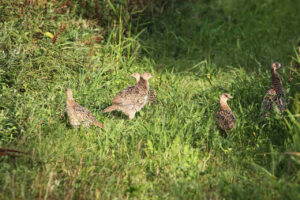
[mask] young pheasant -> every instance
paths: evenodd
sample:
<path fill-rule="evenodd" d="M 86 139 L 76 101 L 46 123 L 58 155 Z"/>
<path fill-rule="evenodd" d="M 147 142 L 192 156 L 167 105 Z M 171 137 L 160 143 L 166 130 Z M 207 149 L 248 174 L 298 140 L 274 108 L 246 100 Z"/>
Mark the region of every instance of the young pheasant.
<path fill-rule="evenodd" d="M 234 128 L 236 122 L 236 118 L 234 114 L 228 105 L 227 102 L 228 98 L 229 99 L 233 97 L 231 95 L 227 93 L 223 93 L 220 97 L 220 106 L 219 110 L 216 114 L 216 121 L 218 128 L 222 130 L 222 131 L 229 132 Z"/>
<path fill-rule="evenodd" d="M 269 116 L 272 111 L 277 110 L 280 114 L 285 110 L 286 102 L 286 91 L 283 85 L 279 75 L 277 71 L 281 66 L 281 64 L 277 62 L 271 64 L 271 72 L 272 76 L 271 81 L 271 85 L 266 94 L 261 105 L 261 119 L 265 119 L 264 118 Z"/>
<path fill-rule="evenodd" d="M 141 110 L 145 105 L 147 103 L 149 90 L 149 84 L 148 80 L 153 76 L 148 72 L 144 72 L 146 73 L 141 74 L 139 80 L 136 84 L 135 86 L 128 87 L 126 88 L 120 92 L 113 98 L 112 102 L 112 106 L 107 107 L 104 111 L 105 113 L 117 110 L 122 112 L 130 118 L 128 119 L 133 119 L 135 115 L 135 113 Z"/>
<path fill-rule="evenodd" d="M 96 119 L 89 110 L 82 106 L 77 103 L 73 98 L 71 89 L 67 88 L 66 93 L 67 98 L 66 103 L 66 110 L 68 118 L 69 121 L 72 126 L 73 127 L 77 127 L 81 125 L 85 127 L 91 125 L 93 125 L 104 129 L 106 127 L 105 126 L 96 120 Z"/>
<path fill-rule="evenodd" d="M 290 74 L 288 82 L 291 82 L 293 79 L 293 75 L 296 70 L 300 67 L 300 63 L 296 61 L 294 65 L 294 69 L 290 69 Z M 298 55 L 300 58 L 300 43 L 299 41 L 297 52 L 298 50 Z"/>
<path fill-rule="evenodd" d="M 150 105 L 156 102 L 157 98 L 156 100 L 156 94 L 154 90 L 150 87 L 149 86 L 148 101 L 148 102 Z M 138 83 L 140 79 L 140 74 L 138 73 L 132 73 L 134 74 L 130 75 L 136 79 L 136 83 Z"/>

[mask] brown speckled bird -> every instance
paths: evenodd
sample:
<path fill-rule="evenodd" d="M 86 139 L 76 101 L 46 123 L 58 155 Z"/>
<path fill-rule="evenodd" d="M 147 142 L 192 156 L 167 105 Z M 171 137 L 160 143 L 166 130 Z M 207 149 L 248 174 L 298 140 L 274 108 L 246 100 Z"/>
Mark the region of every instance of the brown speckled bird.
<path fill-rule="evenodd" d="M 66 110 L 69 122 L 72 126 L 73 127 L 77 127 L 81 125 L 85 127 L 91 125 L 93 125 L 104 129 L 106 127 L 105 126 L 96 120 L 96 119 L 89 110 L 84 107 L 80 105 L 73 99 L 72 90 L 68 88 L 67 87 L 66 94 L 67 97 L 66 102 Z"/>
<path fill-rule="evenodd" d="M 149 87 L 148 100 L 148 102 L 150 105 L 156 102 L 157 100 L 155 90 L 154 92 L 153 88 Z M 138 73 L 132 73 L 134 74 L 130 75 L 136 79 L 136 83 L 138 83 L 140 79 L 140 74 Z"/>
<path fill-rule="evenodd" d="M 270 112 L 277 111 L 281 114 L 285 109 L 286 103 L 286 91 L 283 85 L 279 75 L 277 71 L 281 66 L 281 64 L 277 62 L 271 64 L 271 73 L 272 74 L 271 81 L 271 85 L 266 94 L 261 105 L 261 119 L 263 119 L 266 117 L 270 116 Z"/>
<path fill-rule="evenodd" d="M 294 65 L 294 69 L 290 69 L 290 74 L 288 82 L 291 82 L 293 80 L 293 76 L 294 72 L 298 70 L 300 67 L 300 63 L 296 61 Z M 299 57 L 300 57 L 300 42 L 299 42 L 297 51 L 299 52 L 297 52 Z"/>
<path fill-rule="evenodd" d="M 234 127 L 236 122 L 236 118 L 234 114 L 228 105 L 227 102 L 228 98 L 229 99 L 233 97 L 231 95 L 227 93 L 223 93 L 220 97 L 220 106 L 219 110 L 216 114 L 216 122 L 219 129 L 221 129 L 221 130 L 229 133 Z"/>
<path fill-rule="evenodd" d="M 116 95 L 113 99 L 112 102 L 112 106 L 107 107 L 104 111 L 105 113 L 117 110 L 122 112 L 130 118 L 128 119 L 133 119 L 135 115 L 135 113 L 139 111 L 144 107 L 147 102 L 148 98 L 149 87 L 149 83 L 148 80 L 153 76 L 148 72 L 146 72 L 142 74 L 141 73 L 139 81 L 137 82 L 135 86 L 128 87 L 123 90 Z"/>

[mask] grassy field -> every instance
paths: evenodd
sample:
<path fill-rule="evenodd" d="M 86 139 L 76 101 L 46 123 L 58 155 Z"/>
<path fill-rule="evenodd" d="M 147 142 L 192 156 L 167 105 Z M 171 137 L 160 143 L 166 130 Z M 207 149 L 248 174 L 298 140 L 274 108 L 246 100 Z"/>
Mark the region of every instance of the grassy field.
<path fill-rule="evenodd" d="M 136 17 L 129 23 L 125 24 L 125 14 L 119 6 L 112 9 L 117 18 L 105 21 L 93 19 L 88 15 L 89 11 L 76 4 L 63 9 L 50 1 L 46 9 L 43 3 L 24 6 L 5 0 L 0 3 L 0 147 L 6 147 L 23 151 L 28 153 L 17 158 L 0 156 L 0 199 L 293 199 L 300 199 L 300 98 L 299 71 L 292 82 L 288 83 L 289 70 L 299 58 L 295 49 L 300 38 L 299 2 L 295 0 L 243 0 L 209 1 L 201 0 L 172 2 L 160 17 Z M 158 103 L 146 107 L 132 120 L 117 112 L 103 114 L 103 109 L 107 107 L 116 93 L 135 82 L 130 73 L 149 71 L 156 77 L 149 82 L 158 95 Z M 269 122 L 259 120 L 260 104 L 270 84 L 270 64 L 275 61 L 281 62 L 284 67 L 279 72 L 287 92 L 288 108 L 283 116 L 273 116 Z M 105 131 L 95 127 L 72 129 L 68 124 L 65 112 L 65 90 L 68 86 L 73 89 L 74 97 L 80 104 L 88 108 L 107 127 Z M 219 107 L 219 95 L 228 91 L 234 98 L 228 103 L 237 117 L 237 124 L 231 135 L 226 138 L 221 137 L 213 119 Z"/>

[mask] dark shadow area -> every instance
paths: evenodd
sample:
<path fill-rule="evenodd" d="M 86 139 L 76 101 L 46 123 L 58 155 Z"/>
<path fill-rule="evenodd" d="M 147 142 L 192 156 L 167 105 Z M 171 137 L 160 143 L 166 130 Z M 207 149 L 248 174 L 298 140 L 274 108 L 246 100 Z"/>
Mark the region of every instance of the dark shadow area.
<path fill-rule="evenodd" d="M 218 67 L 231 66 L 237 68 L 241 67 L 251 72 L 254 68 L 265 66 L 269 66 L 272 61 L 278 61 L 286 64 L 291 61 L 290 56 L 293 55 L 293 47 L 299 38 L 299 32 L 296 28 L 300 26 L 299 20 L 290 13 L 296 13 L 300 7 L 291 1 L 287 3 L 275 2 L 239 1 L 204 1 L 181 2 L 173 2 L 172 6 L 160 17 L 152 20 L 147 26 L 142 38 L 144 46 L 145 54 L 156 60 L 157 64 L 156 70 L 168 70 L 173 69 L 176 71 L 197 71 L 192 68 L 202 61 L 209 61 Z"/>

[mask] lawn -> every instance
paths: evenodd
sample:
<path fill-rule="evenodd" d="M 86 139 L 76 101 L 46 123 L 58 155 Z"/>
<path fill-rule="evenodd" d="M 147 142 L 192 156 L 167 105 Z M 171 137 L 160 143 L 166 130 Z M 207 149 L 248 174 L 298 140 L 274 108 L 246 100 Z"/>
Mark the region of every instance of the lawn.
<path fill-rule="evenodd" d="M 107 0 L 101 1 L 99 11 L 92 0 L 83 5 L 74 1 L 19 1 L 3 0 L 0 4 L 0 147 L 15 149 L 25 152 L 18 157 L 0 156 L 0 199 L 292 199 L 300 199 L 300 82 L 299 69 L 292 81 L 288 83 L 289 73 L 295 62 L 300 60 L 296 50 L 300 37 L 299 2 L 295 0 L 237 0 L 211 1 L 205 0 L 171 1 L 154 14 L 146 10 L 129 15 L 125 8 L 129 5 Z M 112 104 L 111 100 L 121 89 L 135 84 L 135 79 L 130 76 L 133 72 L 151 72 L 154 76 L 149 85 L 156 91 L 158 101 L 152 105 L 147 105 L 131 120 L 120 112 L 103 113 L 103 109 Z M 287 92 L 288 107 L 282 116 L 275 115 L 265 121 L 259 120 L 261 102 L 271 82 L 270 65 L 276 61 L 285 66 L 278 71 Z M 66 101 L 65 88 L 72 88 L 75 100 L 90 110 L 100 122 L 106 126 L 105 130 L 93 127 L 73 129 L 68 123 L 65 111 Z M 228 102 L 237 119 L 237 123 L 231 134 L 225 138 L 221 136 L 215 122 L 215 114 L 219 108 L 219 96 L 224 92 L 230 93 L 234 98 Z"/>

